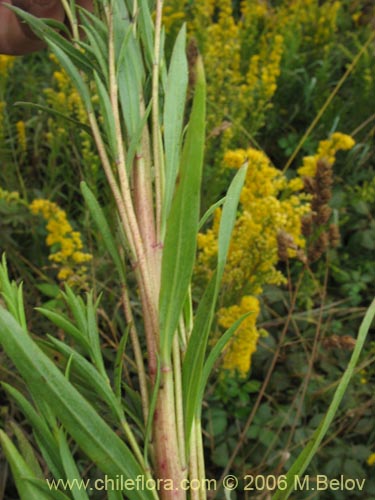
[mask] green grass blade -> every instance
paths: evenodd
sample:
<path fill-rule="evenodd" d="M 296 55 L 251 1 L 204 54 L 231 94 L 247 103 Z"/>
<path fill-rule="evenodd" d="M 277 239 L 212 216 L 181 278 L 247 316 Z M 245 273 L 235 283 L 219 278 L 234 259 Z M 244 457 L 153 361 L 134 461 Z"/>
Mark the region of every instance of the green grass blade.
<path fill-rule="evenodd" d="M 294 488 L 294 478 L 297 476 L 301 477 L 308 466 L 319 447 L 332 422 L 347 388 L 356 366 L 368 332 L 375 315 L 375 298 L 367 311 L 360 327 L 355 347 L 348 365 L 335 392 L 333 399 L 324 418 L 319 426 L 314 433 L 310 441 L 297 458 L 286 475 L 287 487 L 284 491 L 278 491 L 272 496 L 272 500 L 286 500 L 290 495 Z"/>
<path fill-rule="evenodd" d="M 33 486 L 42 493 L 46 494 L 49 500 L 71 500 L 71 497 L 69 497 L 59 490 L 49 486 L 47 482 L 48 481 L 42 481 L 38 479 L 30 478 L 25 478 L 25 481 Z"/>
<path fill-rule="evenodd" d="M 162 268 L 160 302 L 161 358 L 162 363 L 169 359 L 173 338 L 185 300 L 190 282 L 195 259 L 197 234 L 199 219 L 200 191 L 205 135 L 205 101 L 206 87 L 202 63 L 200 61 L 197 67 L 197 83 L 191 116 L 181 160 L 180 175 L 167 224 L 166 234 L 164 242 Z"/>
<path fill-rule="evenodd" d="M 49 336 L 49 339 L 58 352 L 60 352 L 67 359 L 72 356 L 72 367 L 73 373 L 80 377 L 88 387 L 91 387 L 95 394 L 107 404 L 113 415 L 117 418 L 120 423 L 123 418 L 123 413 L 120 405 L 114 394 L 109 386 L 108 381 L 104 379 L 102 375 L 95 369 L 93 365 L 77 352 L 59 340 Z"/>
<path fill-rule="evenodd" d="M 81 479 L 77 466 L 70 450 L 68 444 L 64 431 L 60 427 L 58 434 L 58 438 L 60 453 L 61 458 L 65 472 L 65 478 L 70 481 L 74 485 L 70 490 L 74 500 L 88 500 L 89 498 L 84 488 L 77 487 L 77 484 L 72 482 L 74 479 L 80 481 Z"/>
<path fill-rule="evenodd" d="M 180 162 L 180 152 L 182 140 L 182 131 L 187 89 L 188 81 L 188 67 L 185 48 L 186 44 L 186 27 L 184 24 L 176 40 L 172 55 L 168 74 L 163 117 L 164 131 L 165 159 L 165 186 L 163 210 L 163 221 L 166 222 L 172 201 Z"/>
<path fill-rule="evenodd" d="M 48 45 L 53 52 L 55 54 L 61 65 L 69 76 L 80 95 L 83 102 L 85 106 L 88 111 L 92 111 L 91 93 L 88 86 L 85 82 L 79 71 L 75 65 L 72 60 L 58 45 L 51 41 L 52 40 L 47 39 L 46 41 Z M 90 74 L 92 70 L 90 67 Z"/>
<path fill-rule="evenodd" d="M 32 392 L 42 391 L 44 401 L 48 404 L 59 420 L 83 451 L 98 467 L 101 471 L 113 478 L 118 474 L 122 474 L 127 478 L 134 478 L 145 473 L 127 446 L 98 414 L 94 409 L 68 381 L 53 363 L 18 324 L 9 312 L 0 307 L 0 343 L 3 347 L 5 352 L 12 361 Z M 144 500 L 154 498 L 150 491 L 128 491 L 129 499 L 140 499 Z"/>
<path fill-rule="evenodd" d="M 247 165 L 243 165 L 239 170 L 233 180 L 227 192 L 220 223 L 218 242 L 218 268 L 217 266 L 218 274 L 217 278 L 220 282 L 223 274 L 229 248 L 231 237 L 237 214 L 237 209 L 242 188 L 245 180 L 247 169 Z"/>
<path fill-rule="evenodd" d="M 199 228 L 198 226 L 199 231 L 201 230 L 204 225 L 211 216 L 215 211 L 218 208 L 223 205 L 226 199 L 225 195 L 224 197 L 223 197 L 211 206 L 209 208 L 202 217 L 199 223 Z"/>
<path fill-rule="evenodd" d="M 44 418 L 35 409 L 25 397 L 18 391 L 6 383 L 2 383 L 2 386 L 10 396 L 14 399 L 33 429 L 35 435 L 41 447 L 43 456 L 49 468 L 55 477 L 62 477 L 63 470 L 58 451 L 57 444 Z"/>
<path fill-rule="evenodd" d="M 21 455 L 33 473 L 37 478 L 44 479 L 44 475 L 35 454 L 34 450 L 21 427 L 14 422 L 10 422 L 10 426 L 13 432 L 17 439 L 19 449 Z"/>
<path fill-rule="evenodd" d="M 60 328 L 67 334 L 71 337 L 89 353 L 90 345 L 83 333 L 75 326 L 64 316 L 51 310 L 41 307 L 35 309 L 46 317 L 53 323 Z"/>
<path fill-rule="evenodd" d="M 114 366 L 113 385 L 114 389 L 114 393 L 117 399 L 121 401 L 122 374 L 123 372 L 123 357 L 127 343 L 131 325 L 129 324 L 126 328 L 124 333 L 121 338 L 116 354 Z"/>
<path fill-rule="evenodd" d="M 45 112 L 53 116 L 64 119 L 66 121 L 75 125 L 86 132 L 91 135 L 91 128 L 87 125 L 67 115 L 49 107 L 34 103 L 22 101 L 18 101 L 14 103 L 14 106 L 27 107 L 34 108 L 41 111 Z"/>
<path fill-rule="evenodd" d="M 112 157 L 115 158 L 117 157 L 117 144 L 116 131 L 113 112 L 109 96 L 106 88 L 96 71 L 94 71 L 94 77 L 99 98 L 100 109 L 104 122 L 104 128 L 107 139 L 111 149 Z"/>
<path fill-rule="evenodd" d="M 120 256 L 114 239 L 111 232 L 109 225 L 101 207 L 100 206 L 94 195 L 85 182 L 81 182 L 80 186 L 82 194 L 88 207 L 94 222 L 103 239 L 104 244 L 114 263 L 122 281 L 125 282 L 125 266 Z"/>
<path fill-rule="evenodd" d="M 218 263 L 216 272 L 211 280 L 199 305 L 183 364 L 183 376 L 186 446 L 189 447 L 191 428 L 203 394 L 206 381 L 203 377 L 203 369 L 208 339 L 214 315 L 215 307 L 221 280 L 224 270 L 231 237 L 236 217 L 238 204 L 246 173 L 247 167 L 245 165 L 239 169 L 228 190 L 223 207 L 219 231 Z"/>
<path fill-rule="evenodd" d="M 202 375 L 202 381 L 200 385 L 200 393 L 198 397 L 198 413 L 201 409 L 201 403 L 203 399 L 204 393 L 205 388 L 212 370 L 217 360 L 227 344 L 233 336 L 242 323 L 252 312 L 249 312 L 240 317 L 230 328 L 226 330 L 224 334 L 219 339 L 211 350 L 204 364 Z"/>
<path fill-rule="evenodd" d="M 39 491 L 30 483 L 25 480 L 26 477 L 37 479 L 17 449 L 12 442 L 4 432 L 0 429 L 0 444 L 4 452 L 6 458 L 10 466 L 15 484 L 21 500 L 50 500 L 49 496 Z"/>

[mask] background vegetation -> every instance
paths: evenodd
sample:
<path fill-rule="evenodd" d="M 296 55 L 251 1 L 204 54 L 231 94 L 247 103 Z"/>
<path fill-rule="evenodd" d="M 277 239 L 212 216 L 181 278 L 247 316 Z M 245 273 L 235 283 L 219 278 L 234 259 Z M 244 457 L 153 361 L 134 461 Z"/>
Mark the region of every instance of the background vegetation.
<path fill-rule="evenodd" d="M 220 477 L 226 470 L 240 477 L 246 474 L 284 474 L 325 412 L 349 358 L 361 318 L 373 297 L 375 238 L 375 161 L 373 143 L 375 126 L 374 93 L 374 13 L 371 1 L 291 1 L 165 0 L 166 50 L 186 20 L 190 39 L 188 55 L 192 67 L 198 50 L 203 54 L 208 82 L 208 116 L 202 206 L 203 211 L 221 198 L 236 168 L 248 158 L 249 170 L 223 286 L 213 339 L 248 309 L 253 311 L 219 363 L 207 391 L 203 412 L 207 477 Z M 104 290 L 105 307 L 99 308 L 102 344 L 108 363 L 112 361 L 124 321 L 119 309 L 121 291 L 113 276 L 105 249 L 94 237 L 94 229 L 79 192 L 78 180 L 86 179 L 109 214 L 112 207 L 92 141 L 85 130 L 84 112 L 79 96 L 56 61 L 45 52 L 21 58 L 0 57 L 0 248 L 7 253 L 11 276 L 22 276 L 27 292 L 25 302 L 28 309 L 43 305 L 64 310 L 60 290 L 64 281 L 79 290 Z M 307 473 L 366 478 L 366 493 L 351 491 L 352 498 L 374 498 L 375 430 L 375 339 L 371 332 L 357 370 L 334 423 Z M 218 209 L 201 230 L 194 296 L 209 277 L 220 213 Z M 19 413 L 4 392 L 0 392 L 0 426 L 30 434 Z M 0 454 L 0 498 L 18 498 Z M 0 380 L 23 389 L 11 366 L 0 351 Z M 310 498 L 347 498 L 343 492 L 314 494 Z M 49 326 L 40 318 L 29 329 L 48 333 Z M 339 148 L 321 142 L 340 137 Z M 330 147 L 329 163 L 322 167 L 317 161 L 325 158 Z M 82 470 L 93 475 L 88 463 L 81 463 Z M 131 388 L 132 367 L 125 375 Z M 315 171 L 301 170 L 315 162 Z M 194 73 L 190 72 L 190 87 L 194 86 Z M 28 101 L 39 107 L 15 103 Z"/>

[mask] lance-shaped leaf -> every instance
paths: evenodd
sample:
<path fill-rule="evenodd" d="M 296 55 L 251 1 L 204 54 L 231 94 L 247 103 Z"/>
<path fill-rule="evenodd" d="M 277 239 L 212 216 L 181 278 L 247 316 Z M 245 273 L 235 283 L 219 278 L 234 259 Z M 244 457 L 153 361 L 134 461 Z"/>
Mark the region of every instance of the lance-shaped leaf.
<path fill-rule="evenodd" d="M 164 130 L 165 164 L 165 185 L 162 220 L 163 227 L 164 226 L 170 209 L 175 188 L 176 179 L 178 172 L 180 160 L 180 152 L 182 140 L 182 131 L 188 80 L 188 67 L 185 48 L 186 42 L 186 28 L 184 24 L 176 40 L 172 55 L 168 74 L 165 98 L 163 122 Z"/>
<path fill-rule="evenodd" d="M 56 441 L 44 417 L 40 415 L 25 397 L 18 390 L 4 383 L 2 385 L 7 392 L 16 402 L 18 406 L 32 427 L 35 437 L 44 458 L 50 470 L 55 477 L 62 477 L 63 469 L 59 455 Z"/>
<path fill-rule="evenodd" d="M 85 182 L 81 182 L 81 190 L 94 222 L 103 239 L 104 244 L 114 263 L 122 282 L 125 282 L 125 267 L 118 251 L 117 246 L 104 213 L 94 195 Z"/>
<path fill-rule="evenodd" d="M 201 396 L 203 392 L 206 381 L 203 375 L 203 369 L 208 338 L 214 315 L 216 302 L 228 252 L 231 236 L 235 222 L 240 195 L 245 178 L 247 168 L 245 164 L 235 176 L 228 190 L 224 204 L 220 224 L 218 242 L 218 261 L 217 268 L 206 290 L 198 308 L 183 364 L 183 390 L 185 413 L 185 432 L 187 450 L 189 448 L 191 428 L 194 419 L 199 408 Z"/>
<path fill-rule="evenodd" d="M 34 479 L 38 479 L 23 458 L 12 442 L 4 432 L 0 430 L 0 443 L 6 458 L 11 468 L 13 477 L 21 500 L 50 500 L 51 497 L 40 491 L 32 484 L 24 479 L 28 477 Z"/>
<path fill-rule="evenodd" d="M 197 67 L 197 81 L 192 111 L 182 155 L 179 176 L 175 193 L 167 224 L 166 234 L 164 242 L 162 265 L 160 303 L 161 357 L 162 364 L 169 359 L 173 338 L 188 290 L 194 264 L 199 220 L 200 198 L 200 192 L 205 136 L 205 111 L 206 87 L 203 66 L 200 58 L 198 58 Z"/>
<path fill-rule="evenodd" d="M 70 490 L 74 499 L 75 500 L 90 500 L 84 488 L 81 487 L 82 483 L 82 480 L 68 444 L 66 436 L 63 430 L 60 428 L 58 432 L 58 438 L 60 453 L 61 458 L 65 472 L 66 479 L 73 485 Z"/>
<path fill-rule="evenodd" d="M 83 451 L 98 467 L 101 471 L 113 478 L 118 474 L 128 478 L 134 478 L 145 473 L 127 446 L 98 414 L 93 408 L 70 383 L 54 364 L 35 343 L 25 330 L 21 328 L 9 312 L 0 307 L 0 343 L 30 389 L 34 393 L 43 389 L 43 399 Z M 134 490 L 127 493 L 130 499 L 144 500 L 153 498 L 152 492 L 148 491 L 139 492 Z"/>

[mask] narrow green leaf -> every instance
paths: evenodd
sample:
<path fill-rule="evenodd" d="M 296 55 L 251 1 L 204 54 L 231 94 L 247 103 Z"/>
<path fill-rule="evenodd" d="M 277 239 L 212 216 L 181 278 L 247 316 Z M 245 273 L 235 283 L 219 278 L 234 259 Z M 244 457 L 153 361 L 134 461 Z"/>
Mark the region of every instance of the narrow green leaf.
<path fill-rule="evenodd" d="M 197 82 L 190 121 L 182 154 L 179 179 L 168 219 L 163 251 L 160 301 L 161 363 L 165 363 L 169 358 L 173 339 L 188 290 L 194 264 L 199 219 L 200 191 L 205 135 L 205 93 L 206 88 L 203 67 L 200 59 L 197 66 Z"/>
<path fill-rule="evenodd" d="M 220 283 L 223 274 L 229 248 L 231 237 L 237 214 L 237 209 L 242 188 L 246 177 L 247 169 L 247 164 L 244 164 L 239 170 L 235 176 L 227 192 L 220 223 L 218 242 L 218 273 L 217 278 Z"/>
<path fill-rule="evenodd" d="M 69 307 L 77 324 L 78 328 L 83 335 L 87 338 L 87 328 L 86 307 L 81 298 L 81 297 L 75 295 L 72 289 L 65 283 L 65 293 L 62 292 L 62 295 Z"/>
<path fill-rule="evenodd" d="M 122 384 L 123 362 L 123 357 L 125 350 L 130 330 L 131 325 L 129 324 L 126 328 L 124 333 L 121 338 L 116 354 L 116 360 L 115 358 L 113 381 L 115 395 L 120 402 L 121 400 L 121 388 Z"/>
<path fill-rule="evenodd" d="M 142 118 L 140 108 L 140 97 L 143 92 L 143 83 L 145 78 L 143 61 L 138 42 L 131 31 L 124 55 L 121 61 L 118 61 L 119 65 L 117 69 L 119 94 L 120 101 L 123 119 L 125 123 L 128 135 L 128 142 L 130 143 L 133 137 L 140 128 Z"/>
<path fill-rule="evenodd" d="M 200 392 L 198 396 L 198 400 L 197 407 L 199 414 L 201 410 L 201 404 L 203 399 L 205 387 L 206 387 L 208 380 L 215 363 L 223 351 L 225 347 L 237 330 L 242 323 L 252 312 L 249 312 L 240 317 L 219 339 L 211 350 L 204 364 L 202 375 L 202 380 L 200 386 Z"/>
<path fill-rule="evenodd" d="M 154 55 L 154 23 L 153 23 L 148 0 L 139 0 L 139 14 L 138 24 L 141 37 L 143 44 L 145 48 L 145 52 L 147 64 L 149 71 L 152 67 Z"/>
<path fill-rule="evenodd" d="M 22 394 L 14 388 L 7 384 L 2 383 L 3 387 L 7 392 L 15 401 L 29 422 L 40 445 L 43 456 L 47 463 L 50 470 L 55 477 L 62 477 L 63 470 L 58 451 L 57 444 L 44 418 L 38 414 L 36 410 Z"/>
<path fill-rule="evenodd" d="M 52 486 L 52 481 L 50 481 L 51 486 L 49 486 L 47 480 L 42 481 L 38 479 L 30 478 L 25 478 L 25 482 L 29 483 L 35 487 L 39 491 L 46 494 L 50 500 L 71 500 L 71 498 L 67 496 L 61 491 L 57 489 Z"/>
<path fill-rule="evenodd" d="M 14 422 L 11 422 L 10 425 L 17 439 L 19 449 L 22 456 L 25 461 L 35 476 L 41 479 L 44 479 L 44 475 L 42 471 L 33 449 L 29 441 L 25 435 L 21 427 Z"/>
<path fill-rule="evenodd" d="M 200 397 L 204 390 L 205 382 L 202 376 L 207 343 L 214 315 L 215 307 L 229 247 L 231 236 L 235 222 L 238 204 L 246 173 L 246 165 L 240 168 L 229 187 L 223 207 L 219 230 L 218 253 L 218 262 L 217 269 L 206 289 L 205 293 L 199 305 L 183 363 L 183 387 L 185 414 L 185 433 L 187 450 L 189 448 L 191 427 L 197 411 L 199 411 Z"/>
<path fill-rule="evenodd" d="M 0 429 L 0 443 L 11 469 L 13 478 L 18 492 L 20 496 L 20 500 L 48 500 L 51 498 L 40 492 L 31 484 L 24 479 L 27 477 L 37 479 L 30 468 L 20 454 L 12 442 L 4 432 Z"/>
<path fill-rule="evenodd" d="M 99 298 L 96 304 L 93 303 L 93 293 L 91 290 L 87 295 L 87 334 L 91 347 L 92 359 L 99 372 L 104 378 L 108 380 L 104 365 L 100 343 L 99 333 L 98 329 L 96 315 L 96 311 L 98 306 Z"/>
<path fill-rule="evenodd" d="M 87 125 L 74 119 L 70 116 L 64 114 L 47 106 L 42 105 L 29 102 L 18 101 L 14 103 L 14 106 L 18 106 L 34 108 L 38 110 L 43 111 L 53 116 L 64 119 L 66 121 L 75 125 L 85 131 L 91 136 L 91 128 Z"/>
<path fill-rule="evenodd" d="M 46 317 L 53 323 L 60 328 L 67 334 L 69 335 L 80 345 L 88 352 L 90 349 L 90 345 L 88 341 L 82 332 L 75 326 L 64 316 L 51 310 L 42 307 L 38 307 L 35 309 Z"/>
<path fill-rule="evenodd" d="M 54 53 L 62 66 L 71 79 L 73 83 L 80 95 L 83 102 L 85 106 L 88 111 L 92 111 L 92 107 L 91 96 L 89 88 L 85 82 L 79 71 L 73 62 L 63 50 L 55 43 L 47 39 L 47 43 L 50 48 Z"/>
<path fill-rule="evenodd" d="M 60 453 L 61 458 L 65 472 L 65 477 L 73 486 L 70 490 L 74 500 L 88 500 L 88 496 L 84 488 L 80 488 L 76 483 L 77 480 L 79 482 L 82 479 L 80 475 L 74 459 L 70 450 L 68 444 L 64 431 L 60 427 L 58 434 L 58 438 Z M 73 484 L 74 478 L 76 481 Z"/>
<path fill-rule="evenodd" d="M 95 224 L 103 239 L 106 248 L 109 253 L 123 283 L 125 282 L 125 266 L 120 256 L 114 239 L 111 232 L 109 225 L 101 207 L 100 206 L 94 195 L 85 182 L 81 182 L 81 191 Z"/>
<path fill-rule="evenodd" d="M 152 100 L 147 107 L 144 114 L 139 123 L 138 129 L 134 131 L 134 133 L 129 144 L 129 145 L 126 157 L 126 161 L 128 166 L 132 165 L 136 153 L 140 146 L 142 135 L 144 129 L 147 125 L 148 118 L 150 114 L 152 107 Z"/>
<path fill-rule="evenodd" d="M 121 422 L 123 418 L 123 412 L 119 403 L 111 389 L 107 381 L 94 367 L 94 366 L 81 355 L 73 349 L 64 343 L 48 335 L 49 339 L 58 352 L 60 352 L 68 360 L 71 356 L 73 373 L 79 376 L 88 388 L 92 388 L 97 397 L 102 399 L 108 406 L 115 418 L 117 417 L 118 421 Z"/>
<path fill-rule="evenodd" d="M 123 500 L 123 496 L 121 492 L 119 491 L 109 489 L 108 492 L 108 500 Z"/>
<path fill-rule="evenodd" d="M 160 360 L 161 359 L 157 358 L 157 370 L 156 375 L 155 382 L 151 396 L 149 411 L 146 425 L 144 443 L 144 458 L 146 465 L 148 462 L 148 449 L 150 442 L 153 420 L 154 422 L 154 416 L 160 384 L 161 373 L 160 366 Z"/>
<path fill-rule="evenodd" d="M 310 441 L 297 458 L 286 475 L 287 489 L 279 490 L 272 496 L 272 500 L 287 500 L 294 489 L 294 478 L 297 476 L 301 477 L 317 451 L 333 420 L 353 374 L 372 322 L 375 316 L 375 298 L 367 311 L 359 329 L 357 340 L 351 358 L 347 367 L 336 390 L 331 403 L 325 416 L 319 426 L 314 433 Z"/>
<path fill-rule="evenodd" d="M 94 76 L 96 87 L 98 91 L 99 101 L 101 111 L 101 115 L 103 116 L 105 132 L 110 146 L 113 158 L 117 158 L 117 146 L 116 131 L 113 112 L 109 96 L 105 86 L 96 71 L 94 71 Z"/>
<path fill-rule="evenodd" d="M 184 24 L 181 29 L 175 43 L 168 73 L 163 117 L 164 131 L 165 163 L 165 185 L 163 209 L 163 226 L 164 226 L 168 216 L 172 201 L 180 162 L 180 152 L 182 140 L 182 131 L 187 89 L 188 83 L 188 67 L 185 48 L 186 44 L 186 25 Z"/>
<path fill-rule="evenodd" d="M 223 205 L 226 199 L 226 197 L 223 197 L 211 206 L 209 208 L 202 217 L 199 223 L 199 225 L 198 229 L 201 230 L 204 225 L 211 216 L 215 211 L 218 208 Z"/>
<path fill-rule="evenodd" d="M 114 478 L 119 474 L 127 478 L 134 478 L 145 473 L 142 469 L 125 443 L 117 436 L 92 407 L 66 379 L 49 358 L 44 354 L 27 333 L 19 326 L 10 313 L 0 307 L 0 343 L 29 387 L 34 391 L 43 387 L 43 398 L 53 411 L 59 420 L 83 451 L 98 467 L 102 472 Z M 130 500 L 137 499 L 144 500 L 154 498 L 151 491 L 140 491 L 127 491 Z"/>

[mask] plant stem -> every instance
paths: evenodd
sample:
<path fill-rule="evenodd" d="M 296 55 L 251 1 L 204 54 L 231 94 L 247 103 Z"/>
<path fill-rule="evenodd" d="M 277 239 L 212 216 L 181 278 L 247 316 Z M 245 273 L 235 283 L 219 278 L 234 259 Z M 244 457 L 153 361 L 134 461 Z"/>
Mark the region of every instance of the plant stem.
<path fill-rule="evenodd" d="M 156 0 L 156 7 L 155 31 L 154 48 L 154 57 L 152 79 L 152 126 L 153 153 L 155 172 L 155 183 L 156 205 L 156 217 L 157 235 L 160 235 L 163 192 L 163 177 L 160 145 L 161 139 L 160 135 L 159 116 L 159 81 L 160 59 L 160 44 L 161 30 L 162 14 L 163 0 Z"/>
<path fill-rule="evenodd" d="M 181 361 L 179 344 L 179 340 L 176 334 L 173 341 L 173 354 L 174 381 L 175 391 L 176 411 L 177 431 L 181 465 L 183 470 L 187 470 L 186 457 L 184 427 L 183 398 L 182 389 L 181 366 Z"/>
<path fill-rule="evenodd" d="M 164 364 L 161 368 L 161 384 L 154 416 L 154 434 L 156 469 L 157 476 L 161 481 L 161 498 L 164 500 L 185 500 L 186 496 L 185 491 L 180 488 L 181 483 L 184 477 L 184 472 L 181 465 L 178 443 L 178 435 L 176 426 L 174 388 L 173 374 L 171 366 Z"/>

